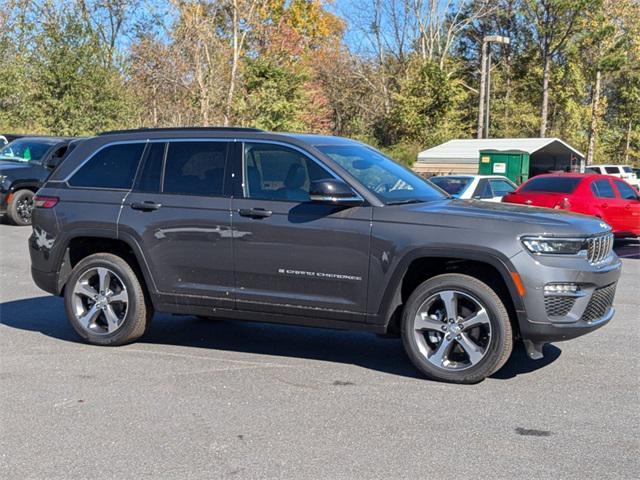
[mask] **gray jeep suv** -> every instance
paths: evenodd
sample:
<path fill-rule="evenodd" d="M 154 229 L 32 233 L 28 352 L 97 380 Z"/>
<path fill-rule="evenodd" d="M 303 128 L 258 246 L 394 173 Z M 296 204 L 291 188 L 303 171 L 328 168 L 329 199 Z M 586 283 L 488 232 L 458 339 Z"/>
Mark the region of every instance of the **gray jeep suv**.
<path fill-rule="evenodd" d="M 531 358 L 541 358 L 543 343 L 570 339 L 599 328 L 613 318 L 612 302 L 622 263 L 612 251 L 610 227 L 595 218 L 546 209 L 457 200 L 367 145 L 347 139 L 327 136 L 267 133 L 255 129 L 160 129 L 111 132 L 82 141 L 37 192 L 30 248 L 33 279 L 44 291 L 64 296 L 67 317 L 78 334 L 91 344 L 119 345 L 137 340 L 149 326 L 153 311 L 344 329 L 356 329 L 401 336 L 410 359 L 421 372 L 432 379 L 464 383 L 480 381 L 500 368 L 510 355 L 514 341 L 522 339 Z"/>

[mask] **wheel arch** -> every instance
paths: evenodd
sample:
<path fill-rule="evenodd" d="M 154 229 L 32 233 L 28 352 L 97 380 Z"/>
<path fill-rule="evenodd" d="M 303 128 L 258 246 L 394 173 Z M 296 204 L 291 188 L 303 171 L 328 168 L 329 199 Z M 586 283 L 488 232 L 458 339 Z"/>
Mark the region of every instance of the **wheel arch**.
<path fill-rule="evenodd" d="M 420 283 L 439 274 L 456 272 L 468 274 L 485 282 L 495 289 L 501 298 L 506 295 L 505 303 L 514 327 L 519 333 L 519 324 L 524 317 L 524 304 L 512 275 L 517 272 L 507 257 L 500 252 L 487 249 L 453 249 L 449 247 L 437 247 L 435 248 L 420 248 L 410 252 L 399 262 L 383 295 L 379 312 L 386 331 L 397 334 L 403 306 L 407 298 Z"/>
<path fill-rule="evenodd" d="M 119 256 L 129 263 L 134 270 L 141 278 L 145 292 L 149 294 L 156 291 L 152 275 L 141 249 L 135 241 L 127 236 L 117 235 L 115 231 L 107 230 L 84 230 L 76 232 L 64 241 L 65 247 L 62 252 L 62 257 L 58 262 L 59 267 L 58 282 L 58 291 L 59 295 L 64 295 L 64 288 L 73 268 L 79 261 L 88 256 L 97 253 L 110 253 Z M 153 300 L 153 294 L 149 298 Z"/>

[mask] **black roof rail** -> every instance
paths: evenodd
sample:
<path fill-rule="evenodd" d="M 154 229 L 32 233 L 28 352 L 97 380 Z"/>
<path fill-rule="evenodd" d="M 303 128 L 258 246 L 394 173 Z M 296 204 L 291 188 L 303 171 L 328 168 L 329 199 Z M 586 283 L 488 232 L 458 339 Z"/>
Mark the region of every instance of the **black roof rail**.
<path fill-rule="evenodd" d="M 98 135 L 118 134 L 125 133 L 151 132 L 174 131 L 210 131 L 214 132 L 219 131 L 223 132 L 227 131 L 254 132 L 263 132 L 264 130 L 246 127 L 162 127 L 160 128 L 147 128 L 127 129 L 106 131 L 98 133 Z"/>

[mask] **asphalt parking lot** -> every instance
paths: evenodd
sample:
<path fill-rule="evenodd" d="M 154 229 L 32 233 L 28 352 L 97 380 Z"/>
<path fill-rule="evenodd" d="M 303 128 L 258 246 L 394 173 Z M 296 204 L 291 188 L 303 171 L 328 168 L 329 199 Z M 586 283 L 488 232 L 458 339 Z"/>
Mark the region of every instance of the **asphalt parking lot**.
<path fill-rule="evenodd" d="M 40 478 L 302 478 L 344 479 L 359 478 L 636 478 L 640 469 L 640 244 L 627 244 L 617 249 L 625 264 L 615 301 L 617 315 L 607 327 L 577 340 L 545 346 L 545 360 L 531 362 L 520 347 L 502 370 L 480 384 L 465 387 L 422 380 L 404 355 L 400 341 L 367 334 L 227 321 L 204 321 L 189 317 L 156 315 L 149 334 L 140 343 L 120 348 L 92 347 L 79 342 L 65 318 L 62 301 L 37 289 L 31 282 L 26 240 L 31 230 L 0 224 L 0 477 L 9 479 Z"/>

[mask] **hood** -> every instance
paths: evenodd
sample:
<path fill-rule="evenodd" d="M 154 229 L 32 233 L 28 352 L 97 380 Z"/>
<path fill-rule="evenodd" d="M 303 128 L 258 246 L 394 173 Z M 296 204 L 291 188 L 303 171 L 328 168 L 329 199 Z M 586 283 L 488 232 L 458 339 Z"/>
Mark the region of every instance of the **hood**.
<path fill-rule="evenodd" d="M 589 236 L 607 231 L 611 228 L 599 219 L 584 215 L 560 210 L 503 203 L 484 202 L 477 200 L 467 200 L 451 199 L 426 203 L 389 206 L 384 208 L 389 219 L 396 222 L 440 226 L 468 230 L 479 230 L 495 233 L 524 234 L 567 236 Z"/>
<path fill-rule="evenodd" d="M 32 168 L 35 166 L 32 164 L 19 162 L 9 161 L 0 161 L 0 172 L 6 171 L 8 170 L 27 169 Z"/>

